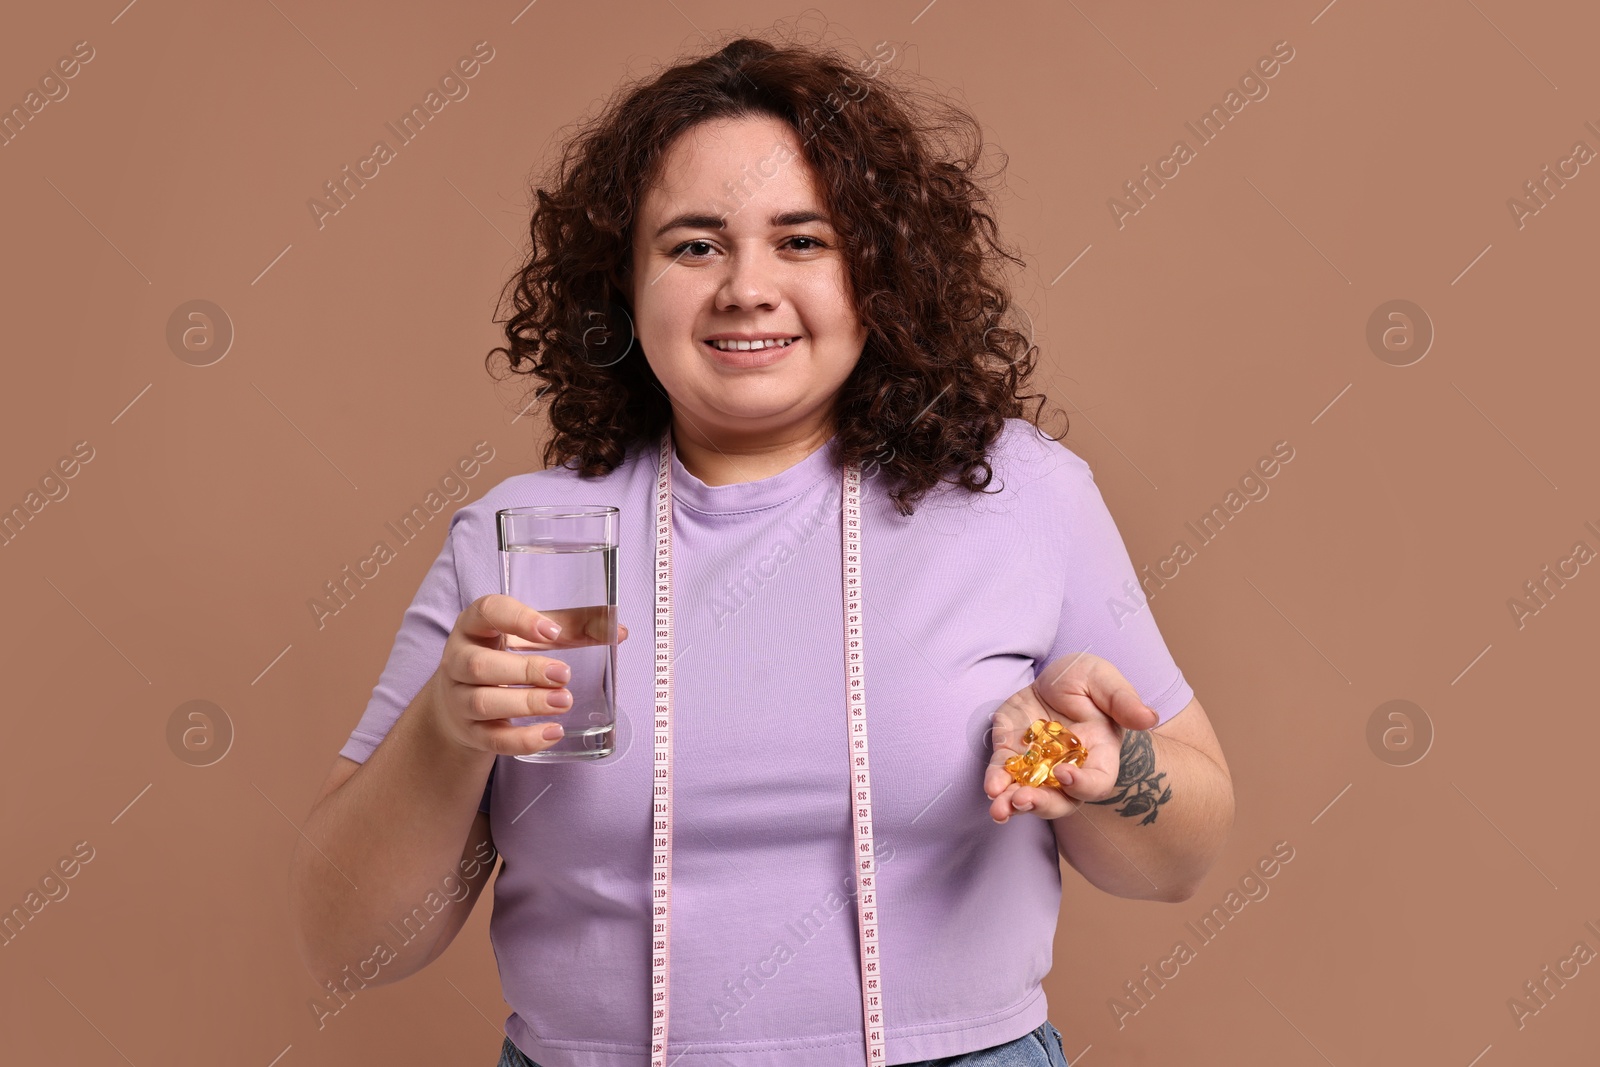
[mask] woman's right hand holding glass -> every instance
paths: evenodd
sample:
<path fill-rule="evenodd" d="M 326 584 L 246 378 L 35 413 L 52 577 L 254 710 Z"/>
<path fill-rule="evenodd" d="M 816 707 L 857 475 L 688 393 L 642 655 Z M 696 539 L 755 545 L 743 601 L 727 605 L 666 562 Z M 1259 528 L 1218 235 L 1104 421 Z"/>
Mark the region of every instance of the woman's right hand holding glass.
<path fill-rule="evenodd" d="M 552 615 L 568 616 L 568 612 L 544 614 L 504 594 L 485 594 L 461 612 L 443 650 L 440 665 L 429 683 L 434 691 L 431 706 L 437 725 L 448 739 L 465 749 L 507 755 L 528 755 L 549 748 L 560 740 L 563 729 L 555 723 L 517 726 L 509 719 L 562 714 L 572 706 L 572 694 L 564 687 L 572 675 L 566 663 L 536 651 L 578 647 L 604 637 L 583 633 L 585 618 L 559 620 Z M 508 645 L 528 651 L 510 652 L 501 647 L 503 634 Z M 619 626 L 619 640 L 627 637 L 626 627 Z"/>

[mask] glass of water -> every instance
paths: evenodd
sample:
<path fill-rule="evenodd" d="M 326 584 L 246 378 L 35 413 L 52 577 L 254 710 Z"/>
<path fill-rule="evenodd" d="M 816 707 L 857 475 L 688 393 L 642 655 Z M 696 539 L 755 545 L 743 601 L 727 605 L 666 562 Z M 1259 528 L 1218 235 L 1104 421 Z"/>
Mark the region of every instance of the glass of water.
<path fill-rule="evenodd" d="M 501 647 L 508 651 L 548 657 L 568 663 L 572 677 L 565 687 L 572 693 L 573 705 L 557 714 L 511 718 L 515 726 L 560 724 L 566 733 L 558 742 L 542 751 L 514 758 L 532 763 L 603 759 L 614 751 L 616 731 L 615 689 L 618 634 L 616 586 L 617 507 L 594 505 L 541 505 L 502 509 L 496 512 L 501 565 L 501 592 L 552 619 L 563 628 L 553 648 L 543 650 L 517 635 L 502 634 Z"/>

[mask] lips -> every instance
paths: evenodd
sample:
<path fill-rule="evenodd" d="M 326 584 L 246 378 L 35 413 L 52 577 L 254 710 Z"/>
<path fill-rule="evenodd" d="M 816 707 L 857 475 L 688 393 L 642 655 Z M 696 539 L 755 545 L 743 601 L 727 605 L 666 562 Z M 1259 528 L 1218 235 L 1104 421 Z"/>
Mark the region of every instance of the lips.
<path fill-rule="evenodd" d="M 799 336 L 771 336 L 760 338 L 738 338 L 728 337 L 709 338 L 704 342 L 721 352 L 746 351 L 754 351 L 787 347 L 795 341 L 799 340 Z"/>
<path fill-rule="evenodd" d="M 744 369 L 768 366 L 779 362 L 789 355 L 803 338 L 797 337 L 758 339 L 728 338 L 707 339 L 700 342 L 714 361 L 725 366 Z M 746 347 L 719 347 L 719 345 L 733 345 Z"/>

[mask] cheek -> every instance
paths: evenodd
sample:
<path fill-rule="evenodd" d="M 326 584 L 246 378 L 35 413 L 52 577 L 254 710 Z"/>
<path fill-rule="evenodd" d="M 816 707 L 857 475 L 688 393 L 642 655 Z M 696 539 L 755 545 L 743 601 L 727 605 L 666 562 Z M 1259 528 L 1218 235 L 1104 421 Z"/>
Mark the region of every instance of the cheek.
<path fill-rule="evenodd" d="M 669 268 L 663 273 L 658 270 L 659 277 L 646 277 L 637 288 L 634 304 L 634 327 L 637 335 L 648 342 L 652 338 L 662 341 L 669 340 L 674 333 L 681 333 L 692 328 L 698 303 L 687 271 Z"/>
<path fill-rule="evenodd" d="M 861 329 L 852 303 L 847 281 L 842 269 L 807 279 L 804 287 L 800 292 L 805 314 L 814 332 L 823 333 L 840 340 L 854 337 Z"/>

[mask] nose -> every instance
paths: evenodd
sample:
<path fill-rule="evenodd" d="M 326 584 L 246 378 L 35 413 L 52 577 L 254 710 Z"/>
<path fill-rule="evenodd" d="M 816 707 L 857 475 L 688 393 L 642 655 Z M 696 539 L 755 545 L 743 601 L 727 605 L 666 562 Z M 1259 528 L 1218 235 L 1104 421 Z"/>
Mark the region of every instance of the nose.
<path fill-rule="evenodd" d="M 756 248 L 735 248 L 728 257 L 724 276 L 716 296 L 718 309 L 725 311 L 760 308 L 775 309 L 782 303 L 774 265 L 770 256 Z"/>

